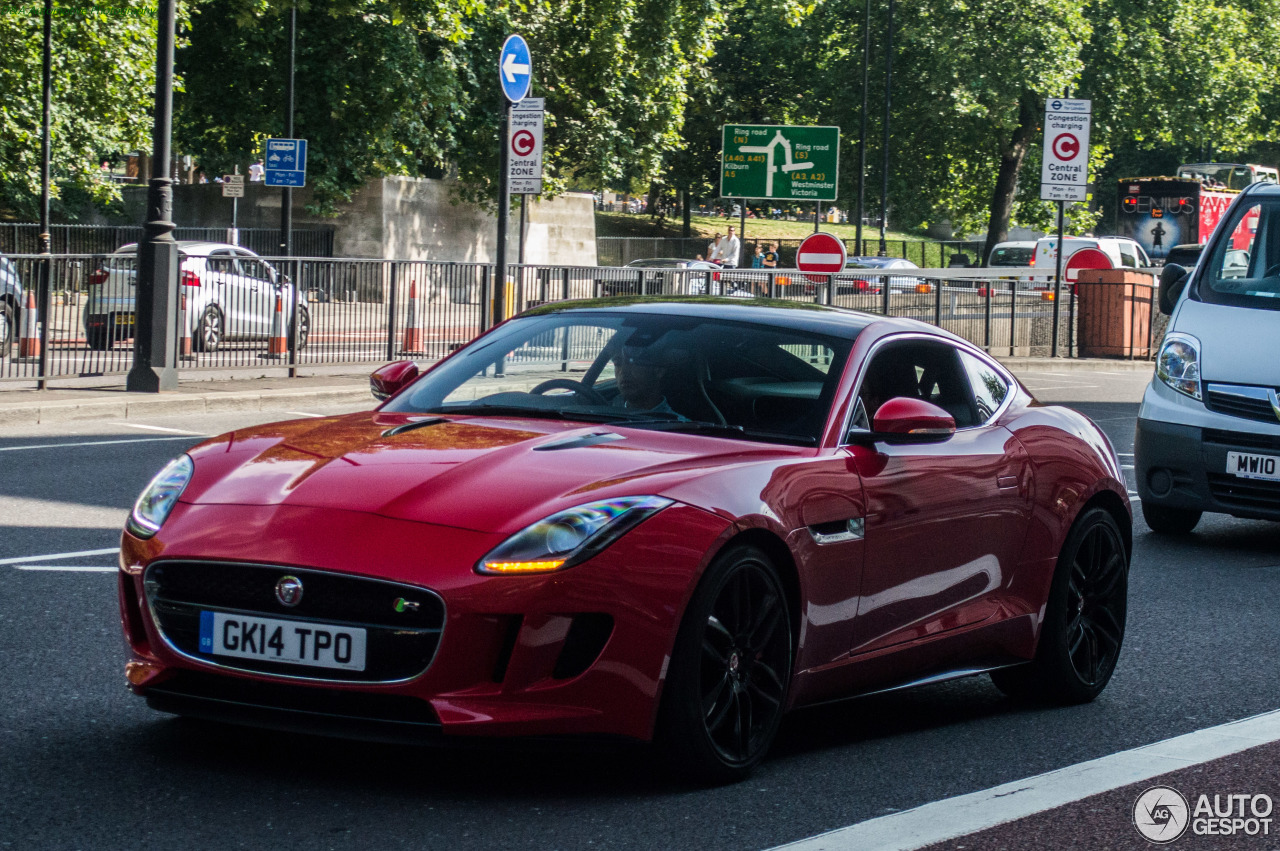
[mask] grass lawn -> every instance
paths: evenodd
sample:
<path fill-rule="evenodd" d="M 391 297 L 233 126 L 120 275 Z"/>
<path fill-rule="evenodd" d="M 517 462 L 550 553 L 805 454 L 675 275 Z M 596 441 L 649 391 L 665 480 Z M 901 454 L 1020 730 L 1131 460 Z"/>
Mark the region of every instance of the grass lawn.
<path fill-rule="evenodd" d="M 646 214 L 595 212 L 597 236 L 610 237 L 682 237 L 681 222 L 679 218 L 664 220 L 660 225 Z M 801 239 L 814 232 L 812 218 L 802 221 L 781 221 L 747 218 L 744 234 L 750 239 Z M 694 215 L 690 220 L 694 238 L 712 238 L 716 232 L 723 233 L 728 226 L 738 227 L 740 219 Z M 831 224 L 822 222 L 819 229 L 845 239 L 854 239 L 856 229 L 853 224 Z M 886 238 L 898 241 L 936 241 L 922 236 L 890 231 Z M 878 239 L 879 229 L 863 226 L 863 240 Z"/>

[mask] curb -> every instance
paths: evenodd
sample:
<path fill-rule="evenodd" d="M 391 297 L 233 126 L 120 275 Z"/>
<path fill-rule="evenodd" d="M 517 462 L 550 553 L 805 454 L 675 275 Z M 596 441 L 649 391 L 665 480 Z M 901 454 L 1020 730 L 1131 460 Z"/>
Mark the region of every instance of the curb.
<path fill-rule="evenodd" d="M 336 405 L 365 402 L 371 408 L 375 403 L 367 387 L 332 386 L 298 390 L 278 389 L 267 391 L 188 393 L 165 395 L 120 394 L 120 398 L 53 400 L 30 403 L 0 403 L 0 425 L 30 425 L 105 418 L 136 419 L 155 416 L 200 413 L 218 413 L 275 409 L 285 402 L 293 408 L 308 405 Z"/>

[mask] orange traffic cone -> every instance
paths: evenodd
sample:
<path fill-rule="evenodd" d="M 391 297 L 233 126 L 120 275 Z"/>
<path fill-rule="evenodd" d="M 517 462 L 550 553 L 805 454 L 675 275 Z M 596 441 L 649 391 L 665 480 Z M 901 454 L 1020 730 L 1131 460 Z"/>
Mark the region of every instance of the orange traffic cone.
<path fill-rule="evenodd" d="M 19 357 L 32 359 L 39 358 L 41 354 L 41 343 L 39 333 L 39 314 L 34 293 L 28 290 L 26 304 L 23 314 L 19 347 Z"/>
<path fill-rule="evenodd" d="M 182 360 L 194 360 L 190 320 L 188 312 L 187 297 L 185 291 L 181 297 L 179 317 L 180 335 L 180 356 Z"/>
<path fill-rule="evenodd" d="M 422 326 L 422 313 L 419 309 L 416 280 L 410 282 L 407 322 L 402 344 L 401 355 L 420 355 L 425 354 L 425 335 Z"/>
<path fill-rule="evenodd" d="M 282 295 L 277 293 L 268 352 L 260 355 L 262 359 L 278 360 L 287 353 L 288 345 L 285 335 L 283 316 L 283 304 Z"/>

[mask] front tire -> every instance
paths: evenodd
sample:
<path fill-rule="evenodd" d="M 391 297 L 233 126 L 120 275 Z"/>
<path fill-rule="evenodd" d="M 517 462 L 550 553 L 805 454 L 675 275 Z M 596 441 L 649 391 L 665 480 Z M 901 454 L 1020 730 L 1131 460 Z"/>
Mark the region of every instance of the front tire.
<path fill-rule="evenodd" d="M 741 545 L 726 551 L 715 560 L 698 585 L 679 629 L 666 682 L 659 720 L 658 740 L 673 770 L 701 783 L 720 784 L 742 780 L 760 763 L 775 737 L 784 710 L 791 675 L 793 650 L 790 618 L 786 597 L 773 564 L 760 549 Z"/>
<path fill-rule="evenodd" d="M 1109 682 L 1121 649 L 1126 622 L 1129 555 L 1116 521 L 1105 509 L 1092 508 L 1079 517 L 1067 537 L 1059 557 L 1049 595 L 1035 659 L 1030 663 L 992 672 L 992 682 L 1010 697 L 1069 706 L 1094 700 Z"/>
<path fill-rule="evenodd" d="M 1197 510 L 1183 509 L 1152 504 L 1144 501 L 1141 505 L 1143 517 L 1148 526 L 1156 533 L 1173 536 L 1181 536 L 1189 534 L 1199 522 L 1202 516 L 1202 512 Z"/>

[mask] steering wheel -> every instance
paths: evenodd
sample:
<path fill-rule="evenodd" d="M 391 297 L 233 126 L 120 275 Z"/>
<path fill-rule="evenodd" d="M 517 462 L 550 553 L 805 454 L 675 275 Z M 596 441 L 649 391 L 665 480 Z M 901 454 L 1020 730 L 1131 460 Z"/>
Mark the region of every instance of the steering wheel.
<path fill-rule="evenodd" d="M 566 378 L 554 378 L 545 381 L 532 388 L 529 392 L 541 395 L 550 390 L 557 389 L 569 390 L 590 404 L 604 406 L 610 403 L 598 392 L 579 381 Z"/>
<path fill-rule="evenodd" d="M 1280 275 L 1280 263 L 1276 263 L 1267 268 L 1264 273 L 1263 277 L 1271 277 Z"/>

